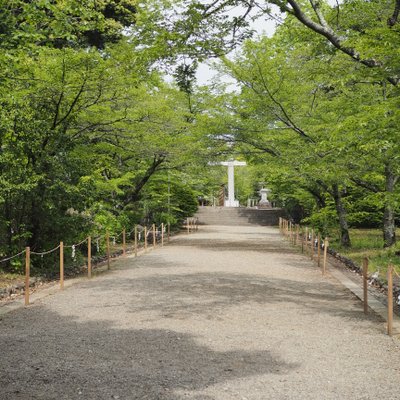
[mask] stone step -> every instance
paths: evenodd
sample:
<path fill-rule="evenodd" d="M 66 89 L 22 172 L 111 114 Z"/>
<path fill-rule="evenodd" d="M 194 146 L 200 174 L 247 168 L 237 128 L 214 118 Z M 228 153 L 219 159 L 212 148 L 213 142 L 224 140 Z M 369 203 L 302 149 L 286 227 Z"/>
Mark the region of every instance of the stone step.
<path fill-rule="evenodd" d="M 238 208 L 212 207 L 200 207 L 195 216 L 199 219 L 199 224 L 206 225 L 238 226 L 258 225 L 269 226 L 279 225 L 279 217 L 285 217 L 285 213 L 284 210 L 278 208 L 272 209 L 254 209 L 238 207 Z"/>

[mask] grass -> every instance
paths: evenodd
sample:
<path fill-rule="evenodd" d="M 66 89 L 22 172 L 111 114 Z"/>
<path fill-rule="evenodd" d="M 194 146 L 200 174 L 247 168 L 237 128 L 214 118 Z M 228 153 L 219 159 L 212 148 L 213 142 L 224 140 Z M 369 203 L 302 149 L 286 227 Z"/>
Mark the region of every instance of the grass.
<path fill-rule="evenodd" d="M 352 248 L 344 248 L 340 246 L 339 239 L 338 237 L 333 237 L 331 241 L 332 248 L 354 261 L 357 265 L 361 266 L 365 257 L 369 257 L 369 274 L 379 270 L 380 278 L 385 281 L 388 265 L 391 264 L 395 265 L 397 272 L 400 272 L 400 243 L 398 243 L 393 247 L 385 249 L 383 247 L 384 241 L 383 243 L 382 231 L 377 229 L 350 229 L 350 236 L 352 244 Z M 400 229 L 396 233 L 397 237 L 400 237 Z"/>

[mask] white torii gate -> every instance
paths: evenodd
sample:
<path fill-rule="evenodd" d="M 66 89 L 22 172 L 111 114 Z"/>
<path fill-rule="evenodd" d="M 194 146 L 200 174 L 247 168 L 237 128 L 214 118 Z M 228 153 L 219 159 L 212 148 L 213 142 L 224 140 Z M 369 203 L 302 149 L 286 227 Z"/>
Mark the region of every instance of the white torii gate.
<path fill-rule="evenodd" d="M 235 200 L 235 196 L 234 175 L 234 167 L 237 166 L 247 166 L 246 162 L 242 162 L 234 160 L 230 160 L 226 162 L 221 162 L 217 164 L 221 165 L 229 167 L 228 168 L 228 198 L 225 202 L 225 207 L 239 207 L 239 201 Z"/>

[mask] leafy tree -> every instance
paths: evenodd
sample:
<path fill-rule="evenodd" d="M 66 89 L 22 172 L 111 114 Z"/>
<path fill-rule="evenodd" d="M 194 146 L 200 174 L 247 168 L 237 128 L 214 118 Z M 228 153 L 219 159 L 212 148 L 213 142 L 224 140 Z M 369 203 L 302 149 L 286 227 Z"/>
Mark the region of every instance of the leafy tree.
<path fill-rule="evenodd" d="M 95 2 L 84 0 L 57 1 L 45 0 L 36 1 L 18 0 L 13 1 L 3 0 L 0 3 L 0 46 L 7 49 L 19 47 L 46 46 L 59 48 L 66 47 L 79 47 L 93 46 L 104 49 L 105 44 L 118 42 L 122 37 L 122 30 L 134 24 L 136 19 L 137 5 L 137 0 L 100 0 Z"/>

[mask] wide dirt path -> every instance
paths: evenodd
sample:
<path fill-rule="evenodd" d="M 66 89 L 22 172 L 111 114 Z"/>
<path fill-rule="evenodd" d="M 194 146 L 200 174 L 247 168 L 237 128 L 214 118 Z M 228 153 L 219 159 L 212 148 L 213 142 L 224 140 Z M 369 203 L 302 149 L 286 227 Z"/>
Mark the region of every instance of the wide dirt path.
<path fill-rule="evenodd" d="M 373 315 L 368 317 L 363 316 L 361 303 L 331 277 L 323 278 L 313 263 L 290 247 L 279 235 L 277 229 L 261 227 L 202 227 L 198 233 L 176 238 L 167 246 L 135 259 L 134 257 L 114 263 L 114 271 L 67 288 L 64 292 L 44 298 L 28 308 L 8 313 L 0 322 L 0 399 L 112 399 L 195 400 L 336 399 L 400 399 L 400 351 L 398 342 L 385 335 L 383 322 Z"/>

